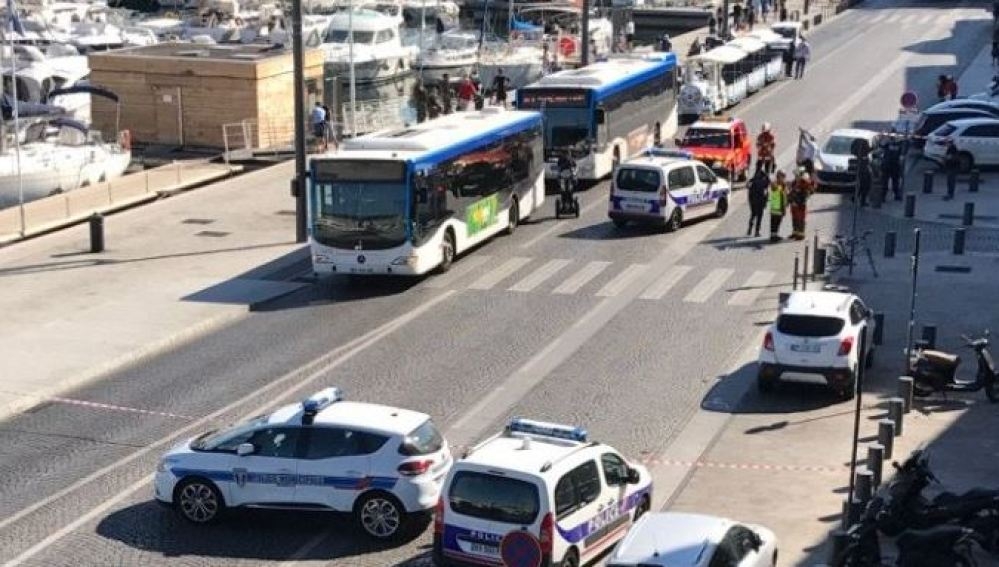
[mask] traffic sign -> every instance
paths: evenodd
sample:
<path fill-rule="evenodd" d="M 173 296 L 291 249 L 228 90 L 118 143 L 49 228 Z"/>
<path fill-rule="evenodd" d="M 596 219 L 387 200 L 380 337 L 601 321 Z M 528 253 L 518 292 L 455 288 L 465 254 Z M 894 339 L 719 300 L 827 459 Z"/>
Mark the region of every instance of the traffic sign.
<path fill-rule="evenodd" d="M 911 91 L 907 91 L 901 96 L 900 101 L 901 106 L 906 109 L 912 109 L 917 107 L 918 103 L 918 97 L 915 92 Z"/>
<path fill-rule="evenodd" d="M 500 554 L 504 567 L 541 567 L 542 556 L 540 544 L 537 538 L 527 531 L 513 531 L 506 534 L 500 542 Z"/>

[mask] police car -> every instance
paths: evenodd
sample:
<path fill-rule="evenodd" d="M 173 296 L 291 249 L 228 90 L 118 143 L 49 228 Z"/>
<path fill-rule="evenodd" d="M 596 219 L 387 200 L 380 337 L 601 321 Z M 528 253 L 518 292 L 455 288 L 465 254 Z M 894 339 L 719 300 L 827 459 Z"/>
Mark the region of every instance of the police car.
<path fill-rule="evenodd" d="M 668 232 L 679 229 L 684 220 L 711 215 L 721 217 L 726 213 L 731 190 L 729 182 L 717 175 L 701 162 L 693 159 L 691 153 L 680 150 L 665 150 L 652 148 L 620 165 L 613 173 L 610 193 L 608 215 L 614 224 L 620 228 L 630 222 L 662 224 Z"/>
<path fill-rule="evenodd" d="M 439 497 L 441 484 L 453 461 L 446 443 L 427 414 L 382 405 L 345 401 L 339 388 L 326 388 L 303 401 L 225 429 L 209 432 L 184 442 L 165 453 L 158 465 L 154 481 L 155 499 L 173 506 L 184 519 L 200 525 L 214 521 L 228 507 L 258 507 L 352 512 L 363 531 L 375 539 L 389 539 L 403 533 L 415 516 L 431 512 Z"/>
<path fill-rule="evenodd" d="M 586 431 L 581 428 L 519 418 L 514 418 L 504 431 L 473 448 L 456 463 L 449 473 L 435 513 L 433 559 L 437 566 L 487 565 L 492 566 L 527 564 L 549 567 L 576 567 L 589 562 L 620 540 L 635 520 L 649 510 L 651 499 L 651 476 L 644 467 L 629 462 L 611 447 L 587 439 Z"/>

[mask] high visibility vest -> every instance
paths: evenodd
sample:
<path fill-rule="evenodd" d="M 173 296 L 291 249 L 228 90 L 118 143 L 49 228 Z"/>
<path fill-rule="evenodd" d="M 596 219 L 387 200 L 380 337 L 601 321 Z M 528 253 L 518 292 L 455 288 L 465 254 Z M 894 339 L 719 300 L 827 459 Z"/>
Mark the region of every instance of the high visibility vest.
<path fill-rule="evenodd" d="M 769 210 L 775 214 L 783 214 L 786 207 L 786 193 L 782 190 L 776 190 L 772 188 L 769 194 Z M 774 187 L 780 187 L 775 185 Z"/>

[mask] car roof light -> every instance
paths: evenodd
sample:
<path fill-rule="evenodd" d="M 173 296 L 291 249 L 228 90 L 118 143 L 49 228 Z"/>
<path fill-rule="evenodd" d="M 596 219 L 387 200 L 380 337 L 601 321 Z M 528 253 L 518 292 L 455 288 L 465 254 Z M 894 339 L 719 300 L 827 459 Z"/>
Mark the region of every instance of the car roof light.
<path fill-rule="evenodd" d="M 579 442 L 587 442 L 587 432 L 583 427 L 565 425 L 541 421 L 526 419 L 517 417 L 512 419 L 509 423 L 506 428 L 507 433 L 518 433 L 555 438 Z"/>
<path fill-rule="evenodd" d="M 649 147 L 644 151 L 644 155 L 648 157 L 658 157 L 680 159 L 693 159 L 693 154 L 692 152 L 680 149 L 672 149 Z"/>
<path fill-rule="evenodd" d="M 343 400 L 343 394 L 341 389 L 334 387 L 330 387 L 317 392 L 302 402 L 303 410 L 303 424 L 310 424 L 314 418 L 316 414 L 325 409 L 334 403 Z"/>

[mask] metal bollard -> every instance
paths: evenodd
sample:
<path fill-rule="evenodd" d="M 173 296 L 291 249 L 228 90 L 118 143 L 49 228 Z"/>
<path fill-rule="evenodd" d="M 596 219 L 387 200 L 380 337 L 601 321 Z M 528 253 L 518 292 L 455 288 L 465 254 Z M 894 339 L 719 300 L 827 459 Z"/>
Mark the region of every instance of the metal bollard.
<path fill-rule="evenodd" d="M 842 561 L 850 542 L 849 535 L 845 529 L 840 528 L 833 531 L 831 535 L 831 545 L 828 565 L 835 565 Z"/>
<path fill-rule="evenodd" d="M 816 276 L 825 274 L 826 260 L 826 249 L 822 248 L 816 248 L 815 250 L 813 262 L 813 279 Z"/>
<path fill-rule="evenodd" d="M 796 252 L 794 259 L 794 270 L 793 277 L 792 290 L 797 290 L 798 279 L 799 271 L 799 257 Z"/>
<path fill-rule="evenodd" d="M 909 193 L 905 195 L 904 206 L 904 216 L 907 218 L 913 218 L 915 211 L 915 203 L 916 203 L 914 194 Z"/>
<path fill-rule="evenodd" d="M 923 178 L 923 185 L 922 192 L 925 194 L 931 194 L 933 190 L 934 177 L 935 175 L 933 171 L 924 171 Z"/>
<path fill-rule="evenodd" d="M 956 228 L 954 231 L 952 249 L 952 253 L 955 255 L 963 255 L 965 250 L 966 240 L 966 228 Z"/>
<path fill-rule="evenodd" d="M 903 409 L 903 399 L 896 397 L 888 399 L 889 418 L 895 423 L 895 428 L 894 433 L 896 437 L 903 435 L 903 418 L 904 414 Z"/>
<path fill-rule="evenodd" d="M 955 171 L 951 170 L 946 173 L 946 196 L 943 198 L 946 200 L 953 200 L 956 190 L 956 179 L 957 175 Z"/>
<path fill-rule="evenodd" d="M 894 434 L 895 424 L 891 419 L 883 419 L 878 421 L 878 444 L 882 446 L 884 451 L 883 459 L 891 459 L 893 455 L 893 449 L 895 433 Z"/>
<path fill-rule="evenodd" d="M 856 471 L 855 478 L 855 498 L 865 505 L 869 502 L 873 494 L 873 473 L 865 468 L 863 468 Z"/>
<path fill-rule="evenodd" d="M 874 316 L 875 328 L 873 338 L 873 343 L 878 346 L 882 345 L 883 343 L 885 314 L 882 312 L 875 312 Z"/>
<path fill-rule="evenodd" d="M 903 412 L 908 413 L 911 411 L 913 399 L 914 383 L 913 377 L 907 376 L 899 376 L 897 383 L 897 395 L 903 400 Z"/>
<path fill-rule="evenodd" d="M 863 504 L 857 499 L 855 498 L 851 501 L 844 500 L 842 507 L 841 526 L 844 530 L 849 529 L 849 527 L 859 522 L 863 508 Z"/>
<path fill-rule="evenodd" d="M 974 210 L 974 202 L 968 202 L 964 204 L 962 223 L 963 226 L 973 226 Z"/>
<path fill-rule="evenodd" d="M 105 248 L 104 229 L 104 218 L 100 213 L 94 212 L 89 219 L 90 253 L 98 253 L 103 252 Z"/>
<path fill-rule="evenodd" d="M 885 233 L 884 252 L 884 258 L 891 258 L 895 256 L 895 253 L 897 241 L 897 233 L 894 231 L 889 231 Z"/>
<path fill-rule="evenodd" d="M 873 476 L 872 478 L 873 486 L 876 490 L 880 485 L 883 477 L 884 447 L 879 444 L 870 444 L 868 448 L 866 463 L 867 470 L 871 472 Z"/>
<path fill-rule="evenodd" d="M 970 173 L 969 184 L 969 192 L 974 193 L 978 192 L 980 183 L 980 171 L 977 169 L 972 169 Z"/>
<path fill-rule="evenodd" d="M 925 343 L 925 349 L 930 350 L 935 349 L 937 334 L 937 329 L 936 325 L 923 325 L 921 333 L 921 338 Z"/>
<path fill-rule="evenodd" d="M 779 306 L 782 306 L 786 304 L 789 298 L 790 294 L 789 292 L 779 292 L 778 296 L 778 300 Z"/>

